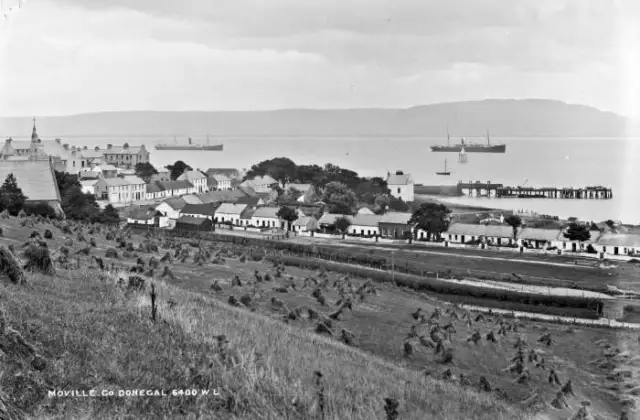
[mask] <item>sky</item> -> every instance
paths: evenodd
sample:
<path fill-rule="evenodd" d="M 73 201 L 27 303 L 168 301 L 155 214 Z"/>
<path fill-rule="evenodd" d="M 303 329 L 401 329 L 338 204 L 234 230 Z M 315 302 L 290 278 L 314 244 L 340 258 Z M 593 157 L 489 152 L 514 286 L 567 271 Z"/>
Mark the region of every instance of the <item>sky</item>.
<path fill-rule="evenodd" d="M 89 112 L 129 110 L 254 110 L 290 108 L 342 108 L 365 107 L 403 108 L 422 104 L 491 98 L 548 98 L 587 105 L 640 119 L 640 2 L 633 0 L 327 0 L 310 1 L 292 0 L 28 0 L 0 23 L 0 116 L 65 115 Z M 5 12 L 21 0 L 1 0 Z"/>

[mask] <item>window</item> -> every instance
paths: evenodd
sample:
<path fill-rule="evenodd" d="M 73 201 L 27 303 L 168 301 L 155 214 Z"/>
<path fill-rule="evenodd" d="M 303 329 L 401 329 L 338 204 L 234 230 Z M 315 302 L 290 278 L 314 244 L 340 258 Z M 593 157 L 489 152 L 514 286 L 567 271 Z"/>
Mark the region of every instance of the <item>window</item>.
<path fill-rule="evenodd" d="M 401 188 L 397 188 L 397 193 L 400 194 L 401 192 Z"/>

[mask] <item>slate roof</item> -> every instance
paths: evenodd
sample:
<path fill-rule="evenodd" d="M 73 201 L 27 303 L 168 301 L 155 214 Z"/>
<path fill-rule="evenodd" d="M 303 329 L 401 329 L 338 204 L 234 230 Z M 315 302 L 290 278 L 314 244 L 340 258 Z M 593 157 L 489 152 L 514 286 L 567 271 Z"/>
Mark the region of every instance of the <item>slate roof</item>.
<path fill-rule="evenodd" d="M 362 208 L 358 209 L 357 214 L 368 214 L 370 215 L 375 213 L 370 209 L 367 207 L 360 207 Z"/>
<path fill-rule="evenodd" d="M 176 223 L 179 224 L 186 224 L 200 226 L 204 224 L 212 223 L 209 219 L 205 218 L 196 217 L 188 216 L 182 216 L 177 219 Z"/>
<path fill-rule="evenodd" d="M 149 193 L 156 193 L 161 192 L 166 190 L 162 187 L 162 186 L 157 183 L 149 183 L 146 188 L 146 192 Z"/>
<path fill-rule="evenodd" d="M 409 174 L 398 175 L 394 174 L 390 174 L 387 179 L 387 184 L 390 185 L 406 185 L 411 183 L 411 175 Z"/>
<path fill-rule="evenodd" d="M 322 217 L 318 220 L 319 225 L 330 225 L 334 224 L 337 219 L 342 217 L 346 217 L 348 219 L 353 222 L 354 217 L 351 215 L 334 214 L 330 213 L 326 213 L 322 215 Z"/>
<path fill-rule="evenodd" d="M 161 186 L 166 190 L 179 189 L 186 189 L 193 188 L 193 184 L 191 182 L 187 181 L 158 181 Z"/>
<path fill-rule="evenodd" d="M 232 191 L 211 191 L 205 193 L 199 194 L 198 197 L 203 203 L 219 202 L 230 201 L 234 201 L 235 197 Z"/>
<path fill-rule="evenodd" d="M 126 186 L 131 185 L 131 183 L 125 179 L 116 177 L 117 178 L 104 178 L 104 180 L 107 186 Z"/>
<path fill-rule="evenodd" d="M 186 171 L 176 179 L 179 181 L 194 181 L 203 179 L 208 177 L 199 171 L 193 170 L 191 171 Z"/>
<path fill-rule="evenodd" d="M 185 195 L 181 197 L 187 204 L 203 204 L 202 200 L 197 196 L 193 194 L 188 194 L 190 195 Z"/>
<path fill-rule="evenodd" d="M 0 183 L 2 183 L 10 173 L 13 173 L 18 185 L 29 201 L 60 201 L 60 195 L 54 172 L 49 160 L 44 160 L 30 161 L 0 161 Z"/>
<path fill-rule="evenodd" d="M 250 207 L 254 207 L 258 205 L 261 198 L 259 197 L 250 197 L 244 196 L 246 197 L 241 197 L 235 200 L 236 205 L 237 204 L 245 204 Z"/>
<path fill-rule="evenodd" d="M 128 219 L 139 220 L 149 220 L 154 218 L 159 213 L 153 209 L 147 208 L 134 208 L 129 212 Z"/>
<path fill-rule="evenodd" d="M 305 227 L 310 230 L 315 229 L 318 227 L 318 222 L 314 217 L 306 216 L 302 216 L 304 217 L 300 217 L 293 222 L 293 226 L 296 226 Z"/>
<path fill-rule="evenodd" d="M 99 180 L 97 179 L 93 179 L 89 180 L 81 180 L 79 181 L 82 187 L 90 187 L 95 185 Z"/>
<path fill-rule="evenodd" d="M 128 175 L 123 178 L 131 184 L 135 185 L 146 184 L 145 181 L 140 178 L 136 176 L 130 176 Z"/>
<path fill-rule="evenodd" d="M 511 226 L 505 225 L 500 226 L 467 224 L 459 223 L 451 224 L 445 233 L 448 234 L 460 235 L 479 236 L 509 238 L 513 237 L 513 231 Z"/>
<path fill-rule="evenodd" d="M 407 225 L 413 213 L 405 212 L 388 212 L 380 217 L 379 222 L 380 223 Z"/>
<path fill-rule="evenodd" d="M 181 198 L 179 197 L 170 197 L 159 204 L 165 203 L 167 204 L 175 210 L 180 210 L 185 207 L 187 203 Z"/>
<path fill-rule="evenodd" d="M 206 204 L 189 204 L 187 203 L 180 212 L 182 214 L 195 214 L 213 217 L 215 215 L 217 206 L 213 205 L 212 203 Z"/>
<path fill-rule="evenodd" d="M 291 183 L 286 185 L 285 191 L 286 191 L 290 188 L 293 188 L 304 193 L 305 192 L 309 190 L 312 186 L 311 184 L 307 183 Z"/>
<path fill-rule="evenodd" d="M 604 234 L 597 241 L 598 245 L 608 246 L 629 247 L 640 247 L 640 235 L 626 234 Z"/>
<path fill-rule="evenodd" d="M 214 174 L 211 178 L 218 182 L 226 182 L 231 180 L 226 176 L 222 174 Z"/>
<path fill-rule="evenodd" d="M 243 211 L 247 208 L 247 206 L 243 204 L 224 203 L 220 205 L 216 211 L 216 214 L 230 214 L 241 215 Z"/>
<path fill-rule="evenodd" d="M 256 209 L 255 214 L 254 212 L 253 217 L 270 218 L 277 218 L 279 217 L 275 214 L 280 210 L 278 208 L 274 207 L 261 207 Z"/>
<path fill-rule="evenodd" d="M 130 146 L 126 149 L 122 146 L 114 146 L 110 149 L 102 149 L 101 152 L 105 154 L 121 154 L 130 155 L 139 154 L 144 146 Z"/>
<path fill-rule="evenodd" d="M 525 228 L 519 233 L 518 237 L 522 239 L 528 240 L 547 241 L 552 241 L 556 240 L 561 233 L 559 229 L 551 229 L 529 228 Z"/>
<path fill-rule="evenodd" d="M 352 226 L 360 226 L 377 227 L 380 219 L 379 215 L 358 214 L 353 218 L 352 222 Z"/>

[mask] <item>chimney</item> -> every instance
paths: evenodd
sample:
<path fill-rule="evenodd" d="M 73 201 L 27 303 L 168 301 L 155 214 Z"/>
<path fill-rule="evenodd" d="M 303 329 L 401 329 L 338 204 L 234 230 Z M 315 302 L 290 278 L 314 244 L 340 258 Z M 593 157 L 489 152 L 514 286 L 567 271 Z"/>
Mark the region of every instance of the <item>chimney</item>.
<path fill-rule="evenodd" d="M 112 149 L 113 145 L 111 144 L 107 144 L 107 150 L 108 150 Z"/>
<path fill-rule="evenodd" d="M 69 149 L 69 144 L 64 144 L 63 147 L 67 152 Z"/>
<path fill-rule="evenodd" d="M 59 146 L 61 144 L 61 140 L 60 138 L 56 138 L 55 141 Z"/>

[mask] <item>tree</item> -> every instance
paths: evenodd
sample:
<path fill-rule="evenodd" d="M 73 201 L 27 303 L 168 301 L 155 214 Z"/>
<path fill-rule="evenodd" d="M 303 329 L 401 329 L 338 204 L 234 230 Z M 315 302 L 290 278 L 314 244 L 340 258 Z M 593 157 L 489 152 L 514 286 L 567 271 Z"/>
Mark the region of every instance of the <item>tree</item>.
<path fill-rule="evenodd" d="M 440 238 L 441 233 L 447 230 L 449 223 L 449 215 L 452 211 L 442 204 L 430 203 L 422 203 L 412 215 L 408 223 L 410 225 L 414 226 L 414 236 L 417 236 L 417 231 L 421 229 L 427 232 L 427 239 L 429 239 L 433 236 Z"/>
<path fill-rule="evenodd" d="M 171 180 L 175 180 L 181 176 L 185 171 L 191 171 L 192 169 L 191 167 L 184 162 L 180 160 L 178 160 L 172 165 L 167 165 L 166 167 L 170 172 L 170 176 Z"/>
<path fill-rule="evenodd" d="M 563 236 L 571 241 L 576 241 L 580 242 L 582 248 L 582 242 L 589 240 L 591 236 L 589 229 L 586 225 L 583 225 L 576 222 L 571 222 L 568 226 L 566 230 L 563 235 Z"/>
<path fill-rule="evenodd" d="M 282 206 L 278 211 L 276 214 L 278 217 L 288 222 L 288 223 L 290 229 L 291 225 L 294 221 L 298 219 L 298 215 L 296 211 L 295 210 L 291 208 L 286 206 Z"/>
<path fill-rule="evenodd" d="M 76 176 L 61 172 L 55 172 L 55 173 L 61 197 L 61 207 L 68 219 L 81 220 L 96 220 L 100 214 L 100 209 L 94 196 L 90 194 L 83 194 L 81 186 Z"/>
<path fill-rule="evenodd" d="M 350 219 L 344 216 L 337 218 L 333 224 L 333 227 L 338 231 L 343 234 L 345 234 L 351 225 L 352 224 Z"/>
<path fill-rule="evenodd" d="M 397 198 L 392 196 L 389 196 L 389 209 L 393 211 L 401 212 L 405 212 L 409 210 L 409 205 L 402 200 L 401 198 Z"/>
<path fill-rule="evenodd" d="M 303 192 L 293 187 L 289 187 L 285 194 L 289 199 L 289 200 L 294 201 L 298 200 L 303 194 Z"/>
<path fill-rule="evenodd" d="M 323 193 L 322 200 L 328 205 L 330 213 L 339 213 L 343 214 L 352 213 L 357 201 L 355 193 L 343 183 L 333 181 L 326 185 Z"/>
<path fill-rule="evenodd" d="M 512 214 L 508 216 L 504 219 L 505 223 L 512 227 L 512 232 L 514 241 L 517 241 L 518 230 L 522 225 L 522 220 L 518 215 Z"/>
<path fill-rule="evenodd" d="M 120 221 L 119 211 L 110 204 L 108 204 L 102 212 L 101 217 L 101 222 L 107 224 L 118 224 Z"/>
<path fill-rule="evenodd" d="M 135 174 L 139 177 L 145 181 L 145 183 L 149 183 L 153 175 L 158 173 L 154 166 L 147 162 L 141 162 L 136 164 L 135 169 Z"/>
<path fill-rule="evenodd" d="M 387 186 L 386 180 L 379 177 L 374 177 L 370 179 L 360 179 L 356 186 L 354 191 L 359 198 L 367 204 L 375 204 L 375 201 L 379 196 L 389 194 L 389 190 Z"/>
<path fill-rule="evenodd" d="M 23 208 L 27 198 L 17 184 L 17 180 L 11 172 L 0 187 L 0 212 L 6 210 L 12 215 L 17 215 Z"/>
<path fill-rule="evenodd" d="M 283 157 L 278 157 L 272 159 L 266 160 L 252 166 L 250 170 L 246 174 L 244 179 L 251 179 L 255 177 L 268 175 L 280 183 L 283 189 L 287 183 L 291 182 L 296 179 L 297 167 L 295 163 L 291 159 Z"/>

